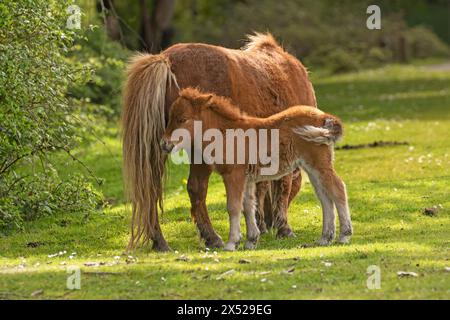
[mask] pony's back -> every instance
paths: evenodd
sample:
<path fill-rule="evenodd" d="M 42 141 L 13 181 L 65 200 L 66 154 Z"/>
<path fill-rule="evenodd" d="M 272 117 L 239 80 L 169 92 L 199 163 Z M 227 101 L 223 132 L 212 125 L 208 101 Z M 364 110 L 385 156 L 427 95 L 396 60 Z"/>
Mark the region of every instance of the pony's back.
<path fill-rule="evenodd" d="M 241 50 L 228 49 L 223 47 L 197 43 L 179 44 L 172 46 L 164 52 L 170 61 L 172 71 L 176 76 L 180 88 L 191 87 L 198 87 L 204 92 L 210 92 L 230 98 L 242 110 L 249 114 L 262 117 L 269 116 L 284 109 L 289 106 L 302 104 L 316 106 L 316 101 L 313 89 L 304 66 L 295 58 L 281 48 L 271 35 L 256 34 L 258 35 L 250 37 L 250 42 Z M 168 106 L 177 98 L 178 92 L 173 92 L 168 98 Z"/>

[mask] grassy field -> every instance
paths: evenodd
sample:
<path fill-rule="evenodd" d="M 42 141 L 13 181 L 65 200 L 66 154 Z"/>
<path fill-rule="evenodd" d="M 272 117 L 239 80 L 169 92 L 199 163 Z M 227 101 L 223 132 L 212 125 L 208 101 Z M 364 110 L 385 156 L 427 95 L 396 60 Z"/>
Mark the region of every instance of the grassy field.
<path fill-rule="evenodd" d="M 13 299 L 203 299 L 386 299 L 450 298 L 450 241 L 450 72 L 429 70 L 420 66 L 389 66 L 382 69 L 329 77 L 312 76 L 320 108 L 342 117 L 346 126 L 345 138 L 339 145 L 370 143 L 377 140 L 409 142 L 403 145 L 336 151 L 336 169 L 347 184 L 355 233 L 349 245 L 324 247 L 302 248 L 302 244 L 314 242 L 321 234 L 321 210 L 308 181 L 304 181 L 302 190 L 289 210 L 289 220 L 297 237 L 278 241 L 273 234 L 264 234 L 256 251 L 240 250 L 234 253 L 207 251 L 200 241 L 189 213 L 189 202 L 186 190 L 187 167 L 171 166 L 166 195 L 166 211 L 162 218 L 165 235 L 174 252 L 161 254 L 143 248 L 127 256 L 124 252 L 129 232 L 129 209 L 123 202 L 121 175 L 120 142 L 114 133 L 103 141 L 79 150 L 78 155 L 97 175 L 106 180 L 101 188 L 111 204 L 110 208 L 93 215 L 61 215 L 44 218 L 26 225 L 26 230 L 0 239 L 0 298 Z M 207 202 L 213 224 L 223 238 L 227 239 L 228 221 L 225 205 L 225 192 L 220 178 L 215 174 L 211 179 Z M 81 267 L 81 290 L 71 290 L 66 288 L 69 266 Z M 377 265 L 381 272 L 381 289 L 367 289 L 367 267 Z M 424 215 L 424 208 L 434 206 L 442 207 L 435 216 Z M 398 271 L 416 272 L 417 277 L 398 277 Z M 76 165 L 73 161 L 63 164 L 69 173 Z M 48 256 L 60 252 L 60 257 Z"/>

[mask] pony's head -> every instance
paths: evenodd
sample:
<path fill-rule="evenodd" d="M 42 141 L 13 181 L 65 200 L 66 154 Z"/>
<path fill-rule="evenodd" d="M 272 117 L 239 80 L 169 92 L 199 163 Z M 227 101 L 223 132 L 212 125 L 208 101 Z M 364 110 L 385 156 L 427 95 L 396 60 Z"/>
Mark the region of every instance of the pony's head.
<path fill-rule="evenodd" d="M 182 146 L 181 143 L 186 141 L 183 133 L 188 133 L 194 139 L 194 121 L 204 121 L 204 113 L 209 101 L 213 98 L 213 94 L 205 94 L 194 88 L 187 88 L 180 91 L 179 97 L 175 100 L 170 108 L 169 121 L 161 141 L 161 147 L 163 151 L 168 153 L 179 149 L 188 146 Z"/>

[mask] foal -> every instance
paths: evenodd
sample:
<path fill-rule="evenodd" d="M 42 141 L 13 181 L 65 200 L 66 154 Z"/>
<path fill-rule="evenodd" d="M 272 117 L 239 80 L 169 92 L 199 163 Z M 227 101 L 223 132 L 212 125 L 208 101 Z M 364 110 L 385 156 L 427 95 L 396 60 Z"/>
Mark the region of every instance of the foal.
<path fill-rule="evenodd" d="M 192 88 L 188 88 L 181 91 L 179 96 L 171 107 L 169 121 L 161 142 L 162 149 L 167 153 L 181 148 L 188 149 L 192 148 L 192 141 L 184 139 L 173 132 L 177 129 L 185 129 L 193 140 L 201 139 L 199 135 L 213 128 L 218 129 L 222 136 L 230 129 L 240 130 L 240 134 L 249 129 L 270 130 L 267 149 L 271 150 L 271 157 L 277 156 L 275 160 L 278 171 L 262 174 L 267 167 L 259 158 L 255 163 L 250 161 L 256 150 L 260 154 L 263 140 L 244 142 L 244 149 L 239 150 L 233 145 L 231 149 L 223 143 L 215 152 L 216 157 L 223 150 L 223 155 L 231 153 L 241 156 L 244 161 L 231 163 L 222 158 L 212 164 L 215 170 L 222 176 L 225 185 L 227 197 L 227 209 L 229 213 L 230 225 L 229 239 L 225 246 L 225 250 L 236 250 L 241 238 L 240 227 L 240 214 L 243 208 L 247 230 L 246 250 L 255 248 L 260 234 L 255 219 L 255 182 L 278 179 L 300 167 L 306 171 L 321 203 L 323 214 L 323 229 L 321 238 L 316 242 L 320 245 L 330 245 L 335 237 L 335 205 L 339 216 L 340 230 L 339 243 L 347 243 L 352 233 L 352 228 L 345 185 L 335 172 L 333 166 L 333 145 L 342 135 L 342 125 L 339 119 L 314 108 L 306 106 L 294 106 L 267 118 L 252 117 L 243 113 L 227 99 L 213 94 L 206 94 Z M 195 121 L 201 121 L 202 132 L 195 132 Z M 203 139 L 200 146 L 200 152 L 204 151 L 208 144 Z M 277 144 L 279 153 L 274 152 L 271 144 Z M 272 141 L 278 135 L 279 141 Z"/>

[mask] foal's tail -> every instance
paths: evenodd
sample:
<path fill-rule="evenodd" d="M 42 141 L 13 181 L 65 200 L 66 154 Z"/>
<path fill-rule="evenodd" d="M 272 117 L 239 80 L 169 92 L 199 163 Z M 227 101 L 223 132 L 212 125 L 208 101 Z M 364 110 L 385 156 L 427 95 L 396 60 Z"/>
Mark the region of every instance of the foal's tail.
<path fill-rule="evenodd" d="M 132 58 L 128 68 L 127 79 L 124 90 L 124 104 L 122 116 L 123 140 L 123 165 L 125 185 L 128 197 L 132 204 L 132 215 L 131 236 L 128 248 L 134 247 L 141 240 L 145 243 L 156 238 L 159 231 L 158 212 L 163 210 L 163 183 L 165 164 L 165 158 L 159 147 L 159 143 L 165 128 L 165 105 L 166 93 L 173 81 L 176 85 L 176 79 L 170 68 L 170 61 L 162 54 L 157 55 L 139 54 Z"/>
<path fill-rule="evenodd" d="M 293 129 L 293 131 L 302 137 L 303 139 L 319 144 L 333 145 L 342 137 L 343 133 L 343 128 L 342 123 L 340 119 L 334 116 L 327 114 L 321 114 L 320 117 L 322 122 L 322 126 L 306 125 L 299 127 Z"/>

